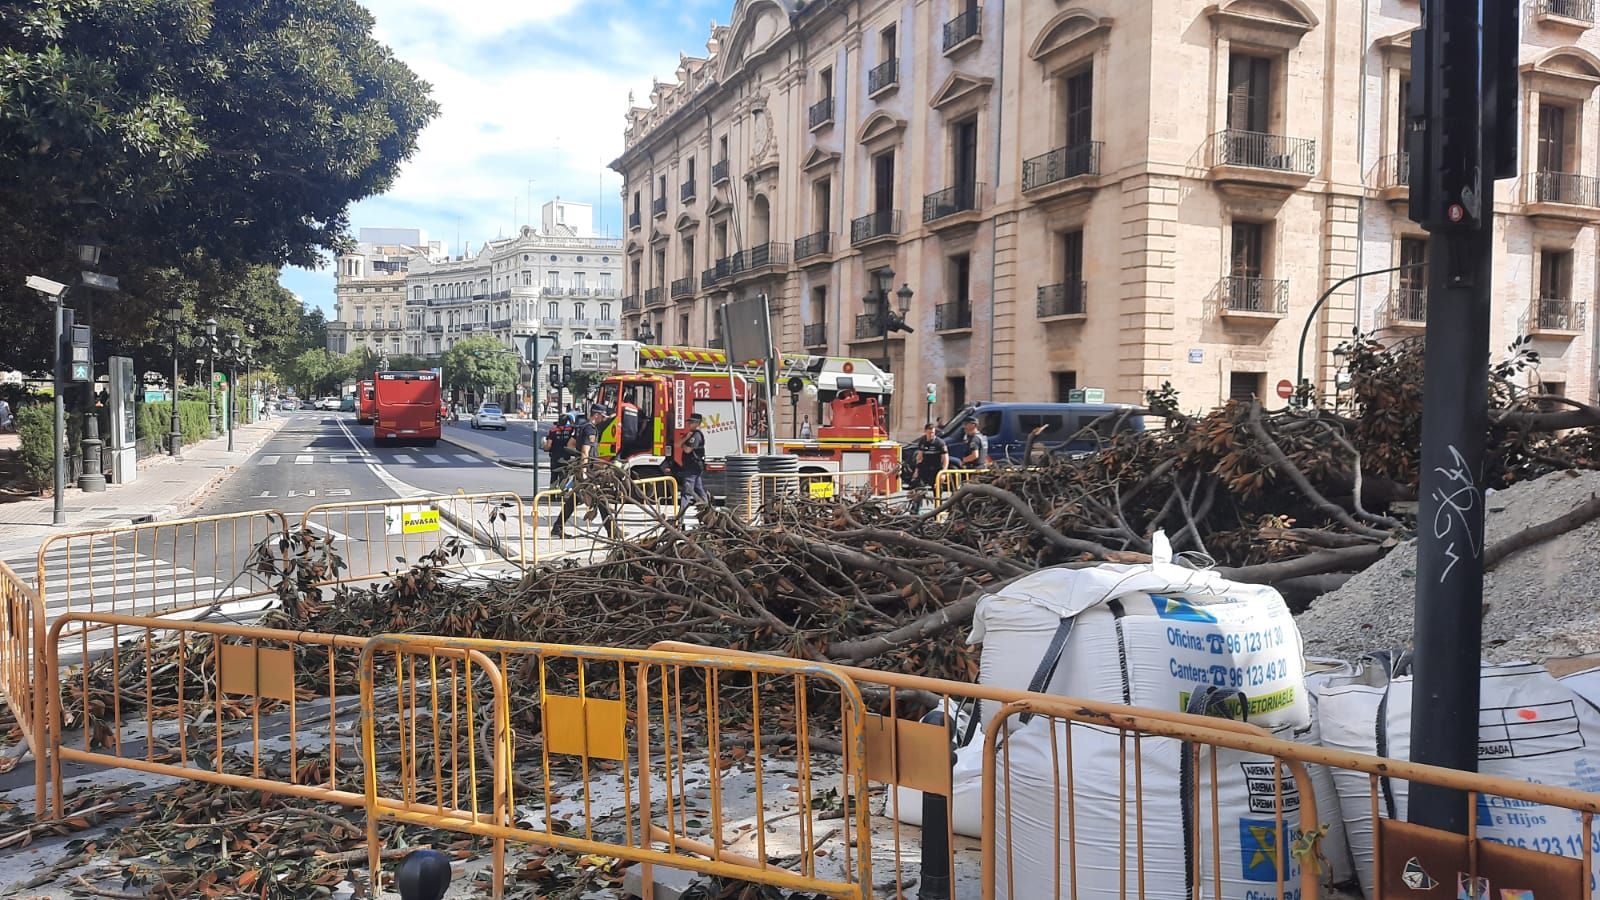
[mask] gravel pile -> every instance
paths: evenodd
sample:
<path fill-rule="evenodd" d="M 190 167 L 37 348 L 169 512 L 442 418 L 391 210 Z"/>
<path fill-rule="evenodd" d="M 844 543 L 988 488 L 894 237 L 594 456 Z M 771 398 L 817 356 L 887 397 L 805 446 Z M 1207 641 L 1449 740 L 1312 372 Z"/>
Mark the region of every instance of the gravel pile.
<path fill-rule="evenodd" d="M 1494 662 L 1537 661 L 1600 651 L 1600 520 L 1512 555 L 1485 577 L 1484 659 Z M 1353 659 L 1367 652 L 1411 644 L 1417 555 L 1415 541 L 1401 546 L 1334 592 L 1317 599 L 1297 620 L 1305 640 L 1307 655 Z M 1509 535 L 1560 516 L 1600 492 L 1600 472 L 1591 471 L 1575 474 L 1557 473 L 1492 494 L 1487 498 L 1487 537 L 1489 545 Z"/>

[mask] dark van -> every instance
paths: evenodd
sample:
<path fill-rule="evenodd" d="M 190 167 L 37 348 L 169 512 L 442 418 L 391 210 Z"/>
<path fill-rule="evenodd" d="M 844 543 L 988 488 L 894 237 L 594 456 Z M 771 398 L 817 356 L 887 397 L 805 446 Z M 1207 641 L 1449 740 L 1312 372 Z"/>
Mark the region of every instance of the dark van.
<path fill-rule="evenodd" d="M 1124 404 L 994 402 L 974 404 L 961 411 L 941 432 L 941 437 L 946 441 L 955 465 L 967 454 L 962 425 L 969 419 L 976 419 L 979 431 L 989 437 L 990 456 L 993 462 L 1021 463 L 1028 434 L 1042 424 L 1046 428 L 1034 441 L 1035 449 L 1069 453 L 1090 452 L 1099 448 L 1100 441 L 1119 431 L 1143 431 L 1143 417 L 1135 413 L 1123 416 L 1117 414 L 1138 408 Z M 1094 433 L 1078 434 L 1093 423 Z"/>

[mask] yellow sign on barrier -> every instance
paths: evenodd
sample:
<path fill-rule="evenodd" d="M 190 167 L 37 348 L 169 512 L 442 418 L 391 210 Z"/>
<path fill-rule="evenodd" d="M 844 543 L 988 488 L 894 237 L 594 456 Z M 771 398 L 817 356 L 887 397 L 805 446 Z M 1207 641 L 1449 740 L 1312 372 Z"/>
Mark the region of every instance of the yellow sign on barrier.
<path fill-rule="evenodd" d="M 835 483 L 831 480 L 822 481 L 814 480 L 809 482 L 808 487 L 809 496 L 814 499 L 832 499 L 836 494 L 836 488 Z"/>
<path fill-rule="evenodd" d="M 404 511 L 401 522 L 402 533 L 409 534 L 438 531 L 440 527 L 440 516 L 437 510 Z"/>

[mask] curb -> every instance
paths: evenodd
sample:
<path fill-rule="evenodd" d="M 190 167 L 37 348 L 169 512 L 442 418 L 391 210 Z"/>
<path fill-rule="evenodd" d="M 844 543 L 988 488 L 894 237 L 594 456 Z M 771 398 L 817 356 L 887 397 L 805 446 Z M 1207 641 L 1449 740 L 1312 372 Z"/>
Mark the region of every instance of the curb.
<path fill-rule="evenodd" d="M 542 467 L 534 462 L 532 458 L 504 458 L 486 448 L 458 439 L 447 432 L 442 434 L 440 440 L 467 451 L 499 466 L 518 469 L 534 469 Z"/>

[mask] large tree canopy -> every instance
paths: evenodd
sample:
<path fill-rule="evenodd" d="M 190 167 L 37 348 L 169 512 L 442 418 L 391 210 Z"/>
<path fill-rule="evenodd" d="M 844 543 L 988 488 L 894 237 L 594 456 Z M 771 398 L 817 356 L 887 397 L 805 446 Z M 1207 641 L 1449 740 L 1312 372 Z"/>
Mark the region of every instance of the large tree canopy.
<path fill-rule="evenodd" d="M 473 337 L 461 340 L 444 352 L 439 361 L 444 380 L 451 388 L 476 392 L 487 391 L 510 391 L 517 385 L 519 370 L 518 357 L 492 337 Z"/>
<path fill-rule="evenodd" d="M 436 109 L 425 83 L 371 36 L 373 19 L 355 0 L 14 0 L 0 5 L 0 305 L 20 327 L 0 339 L 0 365 L 36 366 L 46 316 L 19 283 L 30 273 L 70 282 L 77 274 L 71 244 L 91 231 L 107 242 L 101 269 L 124 279 L 124 293 L 97 302 L 100 311 L 135 333 L 168 301 L 157 289 L 164 278 L 190 279 L 211 295 L 228 290 L 257 266 L 312 265 L 345 240 L 349 204 L 387 189 Z"/>

